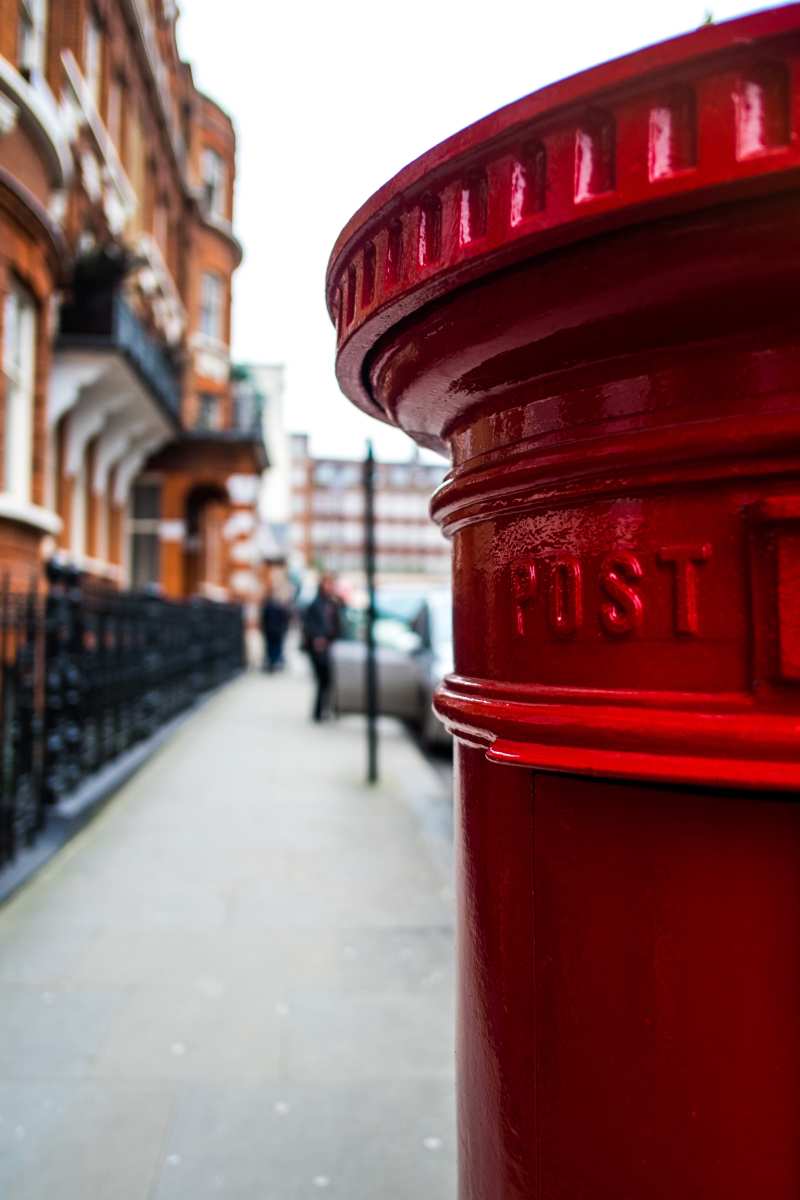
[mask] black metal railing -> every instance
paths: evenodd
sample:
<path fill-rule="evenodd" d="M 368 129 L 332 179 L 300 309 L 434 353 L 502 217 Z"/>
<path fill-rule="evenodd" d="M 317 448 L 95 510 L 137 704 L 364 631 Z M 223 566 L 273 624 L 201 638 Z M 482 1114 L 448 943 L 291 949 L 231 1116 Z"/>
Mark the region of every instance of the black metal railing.
<path fill-rule="evenodd" d="M 84 286 L 61 306 L 58 345 L 63 348 L 86 348 L 114 350 L 125 356 L 144 384 L 174 417 L 180 415 L 181 383 L 179 371 L 157 339 L 147 330 L 119 289 Z"/>
<path fill-rule="evenodd" d="M 0 866 L 15 856 L 17 850 L 31 841 L 44 822 L 44 750 L 42 702 L 43 696 L 43 653 L 44 643 L 43 602 L 32 587 L 28 595 L 12 594 L 6 581 L 0 594 L 0 796 Z"/>
<path fill-rule="evenodd" d="M 238 673 L 244 666 L 244 625 L 241 607 L 199 599 L 178 603 L 150 594 L 117 592 L 84 582 L 73 569 L 51 566 L 46 594 L 33 587 L 27 595 L 14 592 L 5 584 L 0 591 L 0 867 L 11 860 L 45 826 L 48 809 L 73 792 L 94 773 L 152 734 L 202 695 Z"/>
<path fill-rule="evenodd" d="M 263 398 L 253 391 L 242 391 L 235 388 L 233 396 L 232 428 L 242 433 L 258 436 L 262 436 L 264 403 Z"/>
<path fill-rule="evenodd" d="M 190 432 L 203 438 L 212 438 L 216 440 L 259 442 L 263 444 L 264 437 L 263 424 L 263 402 L 257 397 L 250 395 L 238 395 L 234 392 L 228 423 L 223 423 L 221 400 L 218 396 L 207 394 L 201 394 L 199 406 Z"/>
<path fill-rule="evenodd" d="M 116 345 L 123 351 L 145 381 L 174 415 L 180 412 L 181 388 L 178 372 L 157 341 L 150 335 L 123 296 L 119 292 L 114 296 L 113 313 L 113 334 Z"/>

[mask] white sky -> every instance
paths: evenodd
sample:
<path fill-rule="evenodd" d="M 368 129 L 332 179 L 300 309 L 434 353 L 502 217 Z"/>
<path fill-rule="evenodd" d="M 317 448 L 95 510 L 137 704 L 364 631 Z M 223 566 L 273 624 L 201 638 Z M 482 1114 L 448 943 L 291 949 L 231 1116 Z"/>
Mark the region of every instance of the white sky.
<path fill-rule="evenodd" d="M 513 99 L 597 63 L 698 26 L 709 3 L 717 21 L 765 7 L 750 0 L 572 0 L 546 4 L 532 0 L 318 0 L 271 2 L 267 0 L 183 0 L 178 29 L 180 52 L 192 63 L 196 83 L 230 111 L 238 133 L 238 173 L 235 224 L 246 251 L 234 285 L 234 358 L 287 364 L 287 423 L 292 430 L 309 430 L 316 453 L 339 455 L 362 454 L 366 437 L 374 437 L 378 456 L 407 458 L 411 448 L 406 436 L 362 415 L 339 393 L 334 374 L 334 339 L 324 302 L 324 277 L 328 255 L 342 226 L 366 198 L 401 167 L 450 134 Z"/>

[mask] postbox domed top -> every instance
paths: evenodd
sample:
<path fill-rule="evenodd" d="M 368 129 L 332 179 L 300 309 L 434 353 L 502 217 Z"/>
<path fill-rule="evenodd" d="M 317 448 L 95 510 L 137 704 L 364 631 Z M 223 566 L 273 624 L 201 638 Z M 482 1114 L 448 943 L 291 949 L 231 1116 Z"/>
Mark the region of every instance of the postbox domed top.
<path fill-rule="evenodd" d="M 367 201 L 346 226 L 334 247 L 327 273 L 328 308 L 337 328 L 337 373 L 342 390 L 367 413 L 391 420 L 371 391 L 368 376 L 369 357 L 384 335 L 424 307 L 475 280 L 574 243 L 659 219 L 797 186 L 800 163 L 800 3 L 698 30 L 592 69 L 524 97 L 454 135 L 405 168 Z"/>

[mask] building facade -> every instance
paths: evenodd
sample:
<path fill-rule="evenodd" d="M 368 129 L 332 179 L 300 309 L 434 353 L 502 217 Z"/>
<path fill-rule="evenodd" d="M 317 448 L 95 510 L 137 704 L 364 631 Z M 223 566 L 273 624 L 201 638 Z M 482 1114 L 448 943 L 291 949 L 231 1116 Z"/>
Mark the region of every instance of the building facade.
<path fill-rule="evenodd" d="M 291 540 L 295 560 L 303 567 L 360 575 L 364 566 L 364 512 L 363 465 L 362 461 L 312 457 L 306 434 L 293 434 L 290 439 L 291 459 Z M 423 462 L 417 457 L 407 462 L 377 462 L 375 469 L 376 559 L 378 573 L 385 578 L 396 578 L 402 575 L 424 576 L 431 580 L 449 580 L 450 548 L 430 519 L 428 510 L 432 494 L 447 470 L 446 464 Z"/>
<path fill-rule="evenodd" d="M 284 401 L 285 385 L 285 367 L 281 364 L 242 363 L 235 365 L 232 373 L 234 402 L 241 412 L 260 411 L 265 443 L 269 448 L 269 468 L 262 476 L 259 498 L 258 557 L 265 566 L 286 564 L 290 554 L 290 445 L 285 423 Z"/>
<path fill-rule="evenodd" d="M 236 139 L 229 116 L 195 88 L 190 68 L 177 55 L 174 0 L 0 0 L 0 320 L 4 361 L 0 381 L 0 571 L 28 579 L 53 552 L 112 584 L 157 585 L 168 595 L 234 595 L 235 545 L 255 513 L 265 456 L 260 419 L 236 410 L 230 378 L 231 282 L 243 254 L 232 227 Z"/>

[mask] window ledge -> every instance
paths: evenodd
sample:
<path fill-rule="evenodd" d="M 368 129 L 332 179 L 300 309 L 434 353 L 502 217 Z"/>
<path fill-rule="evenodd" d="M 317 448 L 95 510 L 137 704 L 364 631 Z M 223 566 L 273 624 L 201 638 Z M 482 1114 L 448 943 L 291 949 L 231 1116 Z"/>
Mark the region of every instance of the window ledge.
<path fill-rule="evenodd" d="M 62 530 L 62 520 L 56 513 L 51 510 L 20 499 L 6 492 L 0 492 L 0 519 L 10 520 L 27 525 L 48 534 L 57 535 Z"/>

